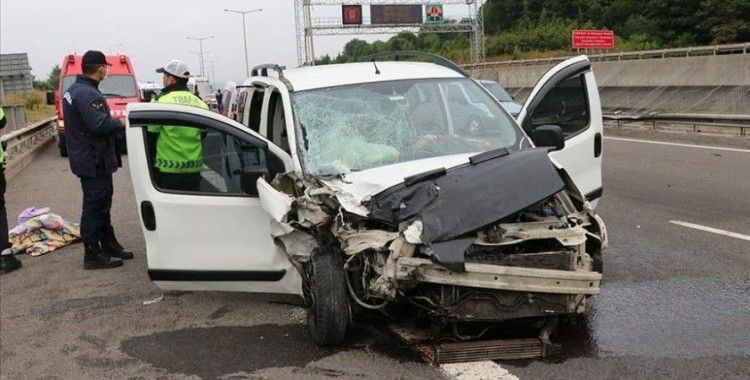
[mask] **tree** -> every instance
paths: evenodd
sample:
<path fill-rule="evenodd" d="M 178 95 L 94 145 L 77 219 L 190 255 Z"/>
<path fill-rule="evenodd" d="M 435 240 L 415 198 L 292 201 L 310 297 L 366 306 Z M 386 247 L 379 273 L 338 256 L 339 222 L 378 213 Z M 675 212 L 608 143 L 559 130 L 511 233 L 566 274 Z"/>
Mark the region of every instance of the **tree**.
<path fill-rule="evenodd" d="M 47 88 L 51 90 L 57 89 L 59 82 L 61 71 L 59 65 L 56 65 L 51 71 L 46 82 L 47 82 Z"/>

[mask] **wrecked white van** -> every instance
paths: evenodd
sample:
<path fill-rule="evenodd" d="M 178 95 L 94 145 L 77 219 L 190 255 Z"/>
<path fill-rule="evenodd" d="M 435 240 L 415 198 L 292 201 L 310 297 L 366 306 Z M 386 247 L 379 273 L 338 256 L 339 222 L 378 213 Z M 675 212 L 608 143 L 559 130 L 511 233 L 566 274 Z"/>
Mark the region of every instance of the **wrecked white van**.
<path fill-rule="evenodd" d="M 437 56 L 427 56 L 433 62 L 377 61 L 282 70 L 273 65 L 258 66 L 249 80 L 251 101 L 246 126 L 208 111 L 175 105 L 135 104 L 128 107 L 128 136 L 129 162 L 146 242 L 150 278 L 164 290 L 214 290 L 298 294 L 307 301 L 309 330 L 316 344 L 329 345 L 340 343 L 351 320 L 362 313 L 378 313 L 396 320 L 421 318 L 462 338 L 461 326 L 471 323 L 489 324 L 523 318 L 546 318 L 584 313 L 588 296 L 598 294 L 607 235 L 603 222 L 594 212 L 595 200 L 601 196 L 602 121 L 597 86 L 585 55 L 558 64 L 540 80 L 515 121 L 494 98 L 457 66 Z M 197 188 L 173 188 L 158 181 L 148 125 L 203 129 L 201 182 Z M 458 87 L 465 96 L 451 96 Z"/>

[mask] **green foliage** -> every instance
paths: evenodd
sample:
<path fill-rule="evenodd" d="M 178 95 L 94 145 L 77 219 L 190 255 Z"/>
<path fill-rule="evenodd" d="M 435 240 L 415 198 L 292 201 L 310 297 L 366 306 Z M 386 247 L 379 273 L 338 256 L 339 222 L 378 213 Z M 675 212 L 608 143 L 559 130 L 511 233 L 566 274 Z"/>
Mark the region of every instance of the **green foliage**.
<path fill-rule="evenodd" d="M 40 95 L 39 95 L 35 92 L 30 92 L 32 93 L 26 93 L 23 97 L 25 109 L 32 110 L 39 108 L 39 107 L 42 103 L 43 100 Z"/>
<path fill-rule="evenodd" d="M 58 64 L 51 70 L 46 80 L 39 80 L 33 79 L 32 84 L 34 89 L 45 91 L 52 90 L 56 90 L 58 86 L 61 70 Z"/>
<path fill-rule="evenodd" d="M 57 89 L 59 82 L 61 71 L 59 65 L 56 65 L 51 71 L 49 75 L 48 74 L 47 84 L 48 88 L 52 90 Z"/>
<path fill-rule="evenodd" d="M 654 49 L 698 45 L 733 43 L 750 41 L 750 0 L 565 0 L 488 0 L 483 6 L 486 35 L 486 54 L 490 56 L 507 55 L 514 57 L 539 51 L 563 51 L 571 49 L 570 34 L 572 29 L 581 28 L 609 29 L 614 31 L 617 37 L 616 50 L 624 51 Z M 401 33 L 387 40 L 370 43 L 357 39 L 350 41 L 336 58 L 324 57 L 317 63 L 349 62 L 377 52 L 400 50 L 421 50 L 440 54 L 455 60 L 466 61 L 469 56 L 469 40 L 466 34 Z"/>

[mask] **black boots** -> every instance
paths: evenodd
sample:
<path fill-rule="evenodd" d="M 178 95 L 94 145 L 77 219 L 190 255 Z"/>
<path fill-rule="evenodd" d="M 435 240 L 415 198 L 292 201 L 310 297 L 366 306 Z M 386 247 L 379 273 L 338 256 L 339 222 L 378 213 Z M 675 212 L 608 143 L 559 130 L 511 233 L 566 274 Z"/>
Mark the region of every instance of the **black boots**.
<path fill-rule="evenodd" d="M 12 254 L 10 248 L 3 250 L 0 254 L 0 273 L 8 273 L 21 267 L 22 265 L 21 261 L 19 260 Z"/>
<path fill-rule="evenodd" d="M 101 241 L 101 246 L 103 253 L 107 255 L 115 258 L 126 259 L 133 259 L 133 254 L 130 250 L 125 250 L 116 239 L 113 228 L 111 226 L 107 230 L 103 235 Z"/>
<path fill-rule="evenodd" d="M 84 255 L 84 269 L 105 269 L 118 267 L 123 265 L 121 258 L 112 257 L 103 253 L 98 244 L 88 244 L 84 243 L 85 254 Z"/>
<path fill-rule="evenodd" d="M 84 269 L 101 269 L 118 267 L 123 265 L 123 259 L 133 259 L 133 253 L 124 249 L 119 243 L 115 237 L 113 228 L 109 226 L 97 241 L 87 243 L 84 240 L 84 247 L 85 251 L 84 260 Z"/>

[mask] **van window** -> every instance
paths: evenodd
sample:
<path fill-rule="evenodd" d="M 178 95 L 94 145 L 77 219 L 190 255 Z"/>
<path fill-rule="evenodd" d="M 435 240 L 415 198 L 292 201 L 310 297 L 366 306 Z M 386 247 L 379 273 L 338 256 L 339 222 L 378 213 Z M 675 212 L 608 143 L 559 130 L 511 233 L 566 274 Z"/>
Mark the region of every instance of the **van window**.
<path fill-rule="evenodd" d="M 563 80 L 547 93 L 539 104 L 533 111 L 529 119 L 531 128 L 547 124 L 557 125 L 561 127 L 563 134 L 566 139 L 575 135 L 588 128 L 589 124 L 589 118 L 586 83 L 583 75 L 578 75 Z"/>
<path fill-rule="evenodd" d="M 134 77 L 130 75 L 112 74 L 107 76 L 99 85 L 100 92 L 106 97 L 137 97 L 137 92 Z M 61 93 L 63 93 L 76 81 L 76 75 L 67 75 L 63 77 Z"/>
<path fill-rule="evenodd" d="M 144 129 L 148 167 L 153 185 L 158 191 L 172 193 L 177 192 L 184 195 L 228 195 L 257 197 L 257 193 L 246 194 L 242 187 L 242 173 L 247 169 L 261 166 L 268 169 L 269 179 L 284 170 L 283 161 L 268 150 L 265 144 L 252 138 L 240 137 L 212 127 L 210 123 L 187 126 L 174 126 L 174 121 L 164 120 L 162 124 L 171 126 L 160 128 L 169 128 L 172 133 L 181 134 L 180 129 L 188 129 L 192 131 L 200 131 L 202 137 L 198 140 L 201 166 L 195 170 L 172 172 L 180 167 L 181 162 L 162 161 L 160 168 L 156 167 L 159 162 L 156 155 L 159 133 L 148 132 L 146 126 L 138 126 Z"/>
<path fill-rule="evenodd" d="M 250 110 L 249 111 L 249 116 L 247 126 L 255 132 L 259 132 L 263 99 L 265 91 L 259 88 L 255 88 L 252 93 L 249 103 Z"/>
<path fill-rule="evenodd" d="M 286 119 L 281 94 L 278 90 L 274 90 L 269 99 L 267 122 L 267 129 L 265 137 L 274 144 L 290 154 L 291 154 L 287 131 L 286 130 Z"/>
<path fill-rule="evenodd" d="M 100 92 L 106 97 L 136 97 L 137 95 L 135 81 L 134 77 L 130 75 L 121 75 L 113 74 L 107 76 L 99 85 Z"/>

